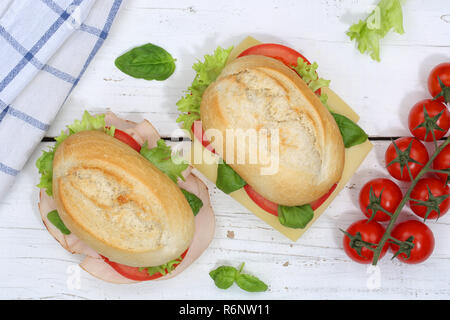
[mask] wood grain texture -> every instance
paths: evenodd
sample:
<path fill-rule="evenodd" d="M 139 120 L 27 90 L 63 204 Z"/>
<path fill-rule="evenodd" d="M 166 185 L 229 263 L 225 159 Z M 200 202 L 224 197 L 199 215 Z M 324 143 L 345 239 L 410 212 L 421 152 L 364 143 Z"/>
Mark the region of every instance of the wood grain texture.
<path fill-rule="evenodd" d="M 332 80 L 332 88 L 361 115 L 360 123 L 373 138 L 408 135 L 405 114 L 417 100 L 428 97 L 425 84 L 427 74 L 435 64 L 450 59 L 450 3 L 446 0 L 407 0 L 404 5 L 405 35 L 389 34 L 382 42 L 380 64 L 360 54 L 344 33 L 350 24 L 365 16 L 368 7 L 377 1 L 353 0 L 267 0 L 191 1 L 171 0 L 124 0 L 123 6 L 107 40 L 57 117 L 48 134 L 55 137 L 66 124 L 80 117 L 84 109 L 94 112 L 102 112 L 107 108 L 132 120 L 149 119 L 164 136 L 169 136 L 175 130 L 177 113 L 175 104 L 195 76 L 191 67 L 194 62 L 217 47 L 235 45 L 247 35 L 252 35 L 263 41 L 280 42 L 296 48 L 318 64 L 321 76 Z M 217 224 L 215 238 L 205 254 L 187 270 L 172 280 L 121 286 L 104 283 L 81 271 L 80 289 L 68 287 L 75 267 L 82 258 L 69 254 L 48 234 L 40 219 L 37 207 L 38 195 L 38 174 L 34 164 L 42 149 L 48 147 L 50 143 L 41 143 L 16 181 L 9 194 L 0 201 L 0 299 L 311 299 L 369 299 L 446 299 L 450 298 L 450 214 L 428 224 L 436 236 L 436 248 L 431 258 L 425 264 L 406 266 L 386 258 L 380 262 L 381 284 L 379 289 L 369 291 L 367 267 L 351 262 L 342 249 L 340 229 L 363 217 L 357 203 L 359 190 L 368 179 L 387 175 L 382 158 L 389 141 L 374 141 L 374 150 L 329 208 L 297 242 L 293 243 L 251 214 L 239 204 L 209 184 Z M 114 67 L 114 59 L 126 50 L 150 41 L 165 48 L 177 59 L 177 71 L 165 82 L 150 82 L 129 78 Z M 209 271 L 222 264 L 238 265 L 244 261 L 248 272 L 258 276 L 270 285 L 269 292 L 254 294 L 245 293 L 235 286 L 225 291 L 216 288 L 208 275 Z M 402 220 L 411 217 L 410 209 L 406 208 Z"/>

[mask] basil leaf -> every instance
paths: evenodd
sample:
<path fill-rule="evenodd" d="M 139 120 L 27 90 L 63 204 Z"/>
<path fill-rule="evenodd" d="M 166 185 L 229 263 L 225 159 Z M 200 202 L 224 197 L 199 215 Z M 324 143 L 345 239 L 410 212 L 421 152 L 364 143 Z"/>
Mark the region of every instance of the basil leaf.
<path fill-rule="evenodd" d="M 216 185 L 219 189 L 228 194 L 235 191 L 240 189 L 246 185 L 246 183 L 230 166 L 223 162 L 224 163 L 219 163 L 218 167 Z"/>
<path fill-rule="evenodd" d="M 150 43 L 133 49 L 127 52 L 116 59 L 115 62 L 116 67 L 125 73 L 135 78 L 150 80 L 156 80 L 160 81 L 165 80 L 171 76 L 175 70 L 175 59 L 167 51 L 160 47 Z"/>
<path fill-rule="evenodd" d="M 236 276 L 238 272 L 237 272 L 236 268 L 229 266 L 222 266 L 214 270 L 209 273 L 210 277 L 214 280 L 216 286 L 221 289 L 227 289 L 232 286 L 235 280 Z"/>
<path fill-rule="evenodd" d="M 338 126 L 344 141 L 345 148 L 349 148 L 353 146 L 358 145 L 364 142 L 368 139 L 368 136 L 358 125 L 348 118 L 342 115 L 332 112 L 332 114 Z"/>
<path fill-rule="evenodd" d="M 193 212 L 193 213 L 195 217 L 203 206 L 203 203 L 201 199 L 199 198 L 194 194 L 187 191 L 183 189 L 181 189 L 181 190 L 188 202 Z"/>
<path fill-rule="evenodd" d="M 313 209 L 312 209 L 311 205 L 307 204 L 302 206 L 293 206 L 293 207 L 278 205 L 278 214 L 279 222 L 283 225 L 290 228 L 301 229 L 305 228 L 308 223 L 313 219 L 314 213 Z"/>
<path fill-rule="evenodd" d="M 239 274 L 235 280 L 237 285 L 242 289 L 249 292 L 263 292 L 267 290 L 268 288 L 267 284 L 266 284 L 262 281 L 256 277 L 248 274 Z"/>
<path fill-rule="evenodd" d="M 47 215 L 48 220 L 65 235 L 67 235 L 71 234 L 71 231 L 66 227 L 64 223 L 60 217 L 58 211 L 56 210 L 50 211 Z"/>

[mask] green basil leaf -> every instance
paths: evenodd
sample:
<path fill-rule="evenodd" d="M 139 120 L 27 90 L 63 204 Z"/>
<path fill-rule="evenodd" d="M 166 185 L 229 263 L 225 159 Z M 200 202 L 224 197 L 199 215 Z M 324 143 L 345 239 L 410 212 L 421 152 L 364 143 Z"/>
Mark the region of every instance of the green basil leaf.
<path fill-rule="evenodd" d="M 194 194 L 187 191 L 183 189 L 181 189 L 181 190 L 188 202 L 193 212 L 193 213 L 195 217 L 203 206 L 203 203 L 201 199 L 199 198 Z"/>
<path fill-rule="evenodd" d="M 218 167 L 216 185 L 219 189 L 228 194 L 244 187 L 246 183 L 231 167 L 224 162 L 219 163 Z"/>
<path fill-rule="evenodd" d="M 342 115 L 332 112 L 332 114 L 338 126 L 344 141 L 345 148 L 349 148 L 356 145 L 363 143 L 368 139 L 368 135 L 354 122 L 348 118 Z"/>
<path fill-rule="evenodd" d="M 256 277 L 248 274 L 238 274 L 238 275 L 235 281 L 238 286 L 242 289 L 249 292 L 263 292 L 267 290 L 268 288 L 267 284 L 266 284 L 262 281 Z"/>
<path fill-rule="evenodd" d="M 116 59 L 115 62 L 116 67 L 125 73 L 135 78 L 150 80 L 156 80 L 160 81 L 165 80 L 171 76 L 175 70 L 175 59 L 165 49 L 150 43 L 133 49 L 127 52 Z"/>
<path fill-rule="evenodd" d="M 294 207 L 278 205 L 278 214 L 279 222 L 283 225 L 290 228 L 301 229 L 305 228 L 308 223 L 313 219 L 314 213 L 313 209 L 312 209 L 311 205 L 307 204 L 302 206 L 292 206 Z"/>
<path fill-rule="evenodd" d="M 60 217 L 58 211 L 56 210 L 50 211 L 47 215 L 48 220 L 65 235 L 67 235 L 71 234 L 71 231 L 66 227 L 64 223 Z"/>
<path fill-rule="evenodd" d="M 221 289 L 227 289 L 232 286 L 236 278 L 237 272 L 236 268 L 229 266 L 221 266 L 214 270 L 209 273 L 210 277 L 214 280 L 216 286 Z"/>

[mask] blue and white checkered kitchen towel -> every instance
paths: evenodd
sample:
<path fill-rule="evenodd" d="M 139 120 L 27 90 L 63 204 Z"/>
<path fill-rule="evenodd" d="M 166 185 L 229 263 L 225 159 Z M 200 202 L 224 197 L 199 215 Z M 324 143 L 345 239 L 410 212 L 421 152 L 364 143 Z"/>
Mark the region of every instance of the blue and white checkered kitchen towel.
<path fill-rule="evenodd" d="M 122 0 L 0 0 L 0 198 L 4 195 L 48 129 L 57 113 L 103 43 L 108 33 L 121 4 Z"/>

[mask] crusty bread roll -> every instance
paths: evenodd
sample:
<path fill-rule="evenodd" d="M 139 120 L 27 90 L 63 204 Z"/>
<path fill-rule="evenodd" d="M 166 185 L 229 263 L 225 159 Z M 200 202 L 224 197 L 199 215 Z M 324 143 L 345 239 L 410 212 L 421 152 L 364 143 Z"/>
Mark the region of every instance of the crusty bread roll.
<path fill-rule="evenodd" d="M 99 253 L 116 262 L 130 266 L 143 267 L 160 265 L 177 258 L 190 246 L 194 233 L 194 215 L 179 187 L 162 172 L 130 147 L 122 142 L 100 131 L 83 131 L 69 137 L 57 148 L 53 164 L 53 192 L 59 214 L 68 229 Z"/>
<path fill-rule="evenodd" d="M 225 139 L 213 139 L 212 146 L 217 150 L 222 150 L 222 157 L 253 189 L 266 198 L 281 205 L 292 206 L 307 204 L 321 197 L 340 179 L 344 167 L 345 155 L 343 140 L 336 122 L 330 113 L 306 84 L 295 72 L 277 60 L 262 56 L 246 56 L 237 59 L 225 67 L 218 79 L 208 87 L 203 96 L 200 110 L 203 130 L 218 129 Z M 279 129 L 279 170 L 273 175 L 261 175 L 261 168 L 267 168 L 268 164 L 237 163 L 237 145 L 235 140 L 233 156 L 227 154 L 226 129 L 254 129 L 258 132 L 262 129 Z M 246 146 L 246 160 L 250 159 L 249 148 Z"/>

